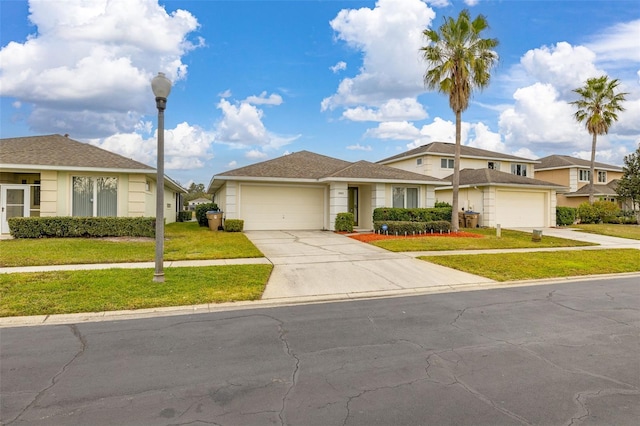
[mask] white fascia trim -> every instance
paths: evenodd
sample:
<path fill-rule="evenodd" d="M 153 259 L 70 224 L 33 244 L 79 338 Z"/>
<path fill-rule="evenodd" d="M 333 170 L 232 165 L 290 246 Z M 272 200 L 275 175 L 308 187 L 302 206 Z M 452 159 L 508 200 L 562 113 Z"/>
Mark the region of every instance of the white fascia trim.
<path fill-rule="evenodd" d="M 508 188 L 529 189 L 544 189 L 555 190 L 559 192 L 563 191 L 567 191 L 570 189 L 567 187 L 558 186 L 536 185 L 514 184 L 492 184 L 482 183 L 480 184 L 474 184 L 460 185 L 458 189 L 462 188 L 466 189 L 478 187 L 504 187 Z M 450 185 L 446 187 L 435 188 L 436 191 L 441 190 L 451 190 L 454 188 Z"/>
<path fill-rule="evenodd" d="M 263 177 L 221 176 L 214 176 L 211 181 L 211 185 L 217 180 L 227 181 L 254 182 L 275 182 L 298 183 L 317 183 L 320 181 L 317 179 L 312 179 L 290 178 L 268 177 Z"/>
<path fill-rule="evenodd" d="M 409 180 L 395 179 L 382 179 L 360 178 L 324 178 L 318 180 L 321 182 L 338 182 L 361 183 L 380 183 L 401 184 L 424 185 L 445 185 L 449 183 L 438 181 Z"/>
<path fill-rule="evenodd" d="M 33 172 L 37 172 L 41 170 L 54 171 L 76 171 L 110 173 L 128 173 L 147 174 L 156 172 L 154 168 L 142 169 L 103 168 L 89 167 L 63 166 L 39 165 L 8 164 L 0 164 L 0 168 L 6 171 L 11 171 L 11 169 L 21 172 L 29 171 Z"/>

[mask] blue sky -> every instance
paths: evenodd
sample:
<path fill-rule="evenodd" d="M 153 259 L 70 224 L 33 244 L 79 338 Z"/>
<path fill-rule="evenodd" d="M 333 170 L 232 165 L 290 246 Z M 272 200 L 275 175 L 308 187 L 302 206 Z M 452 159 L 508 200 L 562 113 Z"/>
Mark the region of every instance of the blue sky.
<path fill-rule="evenodd" d="M 619 80 L 628 100 L 618 122 L 598 142 L 598 161 L 621 165 L 622 159 L 640 144 L 640 2 L 623 0 L 589 1 L 453 1 L 389 0 L 369 1 L 300 1 L 4 0 L 0 2 L 0 137 L 12 137 L 60 133 L 156 166 L 156 109 L 149 81 L 160 70 L 174 81 L 166 112 L 166 174 L 185 185 L 193 181 L 207 184 L 214 174 L 304 149 L 350 161 L 375 161 L 432 141 L 454 142 L 454 116 L 444 95 L 426 91 L 421 79 L 426 67 L 419 54 L 424 28 L 437 28 L 446 16 L 455 16 L 465 7 L 474 15 L 484 14 L 491 27 L 485 36 L 498 38 L 500 62 L 493 72 L 490 88 L 474 93 L 469 109 L 463 113 L 463 144 L 535 159 L 555 153 L 589 158 L 591 137 L 573 118 L 574 90 L 588 78 L 606 74 Z"/>

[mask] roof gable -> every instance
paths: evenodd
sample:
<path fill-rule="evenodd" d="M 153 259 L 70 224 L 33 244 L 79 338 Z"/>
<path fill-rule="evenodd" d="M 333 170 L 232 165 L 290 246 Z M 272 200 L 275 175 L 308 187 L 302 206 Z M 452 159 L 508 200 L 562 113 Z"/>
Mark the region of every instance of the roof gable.
<path fill-rule="evenodd" d="M 548 187 L 563 188 L 563 186 L 553 183 L 536 179 L 512 174 L 492 169 L 464 169 L 460 171 L 460 186 L 481 185 L 517 185 L 542 186 Z M 453 174 L 445 179 L 451 182 Z"/>
<path fill-rule="evenodd" d="M 51 135 L 0 139 L 0 164 L 5 164 L 31 166 L 52 166 L 59 167 L 84 168 L 140 170 L 146 172 L 156 170 L 151 167 L 136 161 L 86 143 L 79 142 L 61 135 L 55 134 Z"/>
<path fill-rule="evenodd" d="M 442 142 L 433 142 L 391 157 L 378 161 L 378 163 L 384 164 L 401 160 L 430 154 L 434 155 L 451 156 L 455 156 L 455 144 Z M 476 158 L 498 160 L 505 160 L 531 163 L 535 163 L 538 161 L 525 158 L 482 149 L 469 146 L 461 145 L 461 157 L 466 158 Z"/>

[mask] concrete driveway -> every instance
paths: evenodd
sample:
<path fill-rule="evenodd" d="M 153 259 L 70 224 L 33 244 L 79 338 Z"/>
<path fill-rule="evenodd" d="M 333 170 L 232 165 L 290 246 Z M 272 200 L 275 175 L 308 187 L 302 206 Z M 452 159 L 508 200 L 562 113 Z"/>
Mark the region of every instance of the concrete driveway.
<path fill-rule="evenodd" d="M 275 266 L 262 299 L 298 298 L 323 296 L 346 297 L 378 296 L 424 290 L 439 286 L 444 291 L 450 290 L 452 286 L 493 283 L 493 280 L 418 260 L 406 254 L 393 253 L 365 243 L 328 231 L 245 231 L 246 235 Z"/>

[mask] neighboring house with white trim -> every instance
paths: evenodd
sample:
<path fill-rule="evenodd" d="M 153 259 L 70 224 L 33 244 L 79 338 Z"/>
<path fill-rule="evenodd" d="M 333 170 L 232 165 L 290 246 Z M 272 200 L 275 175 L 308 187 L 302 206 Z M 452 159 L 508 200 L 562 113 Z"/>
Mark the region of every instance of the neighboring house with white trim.
<path fill-rule="evenodd" d="M 558 192 L 566 192 L 567 188 L 563 185 L 538 179 L 535 167 L 539 161 L 462 145 L 461 151 L 459 204 L 461 211 L 471 211 L 479 213 L 479 226 L 494 227 L 499 224 L 503 227 L 551 227 L 556 225 L 556 196 Z M 437 201 L 452 203 L 453 193 L 451 184 L 455 158 L 455 143 L 433 142 L 382 160 L 377 163 L 417 173 L 422 173 L 447 180 L 449 185 L 436 187 L 435 192 Z"/>
<path fill-rule="evenodd" d="M 350 162 L 306 151 L 301 151 L 273 159 L 214 175 L 208 187 L 208 193 L 213 194 L 213 200 L 224 213 L 225 219 L 243 219 L 245 230 L 334 230 L 337 213 L 353 212 L 357 228 L 373 230 L 373 209 L 380 207 L 433 207 L 435 202 L 435 188 L 448 183 L 437 178 L 365 161 Z"/>
<path fill-rule="evenodd" d="M 0 180 L 1 234 L 9 234 L 8 217 L 59 216 L 80 216 L 155 217 L 156 205 L 156 169 L 136 161 L 91 145 L 73 140 L 65 136 L 55 134 L 51 135 L 0 139 Z M 165 217 L 167 223 L 175 222 L 176 212 L 180 210 L 182 194 L 187 192 L 181 186 L 166 176 L 164 181 Z"/>
<path fill-rule="evenodd" d="M 568 187 L 569 191 L 558 195 L 557 206 L 576 207 L 589 200 L 590 161 L 564 155 L 551 155 L 538 160 L 539 164 L 535 165 L 536 175 L 541 179 Z M 610 201 L 621 204 L 616 191 L 617 180 L 623 176 L 623 168 L 599 162 L 595 162 L 594 187 L 594 195 L 597 200 Z"/>

